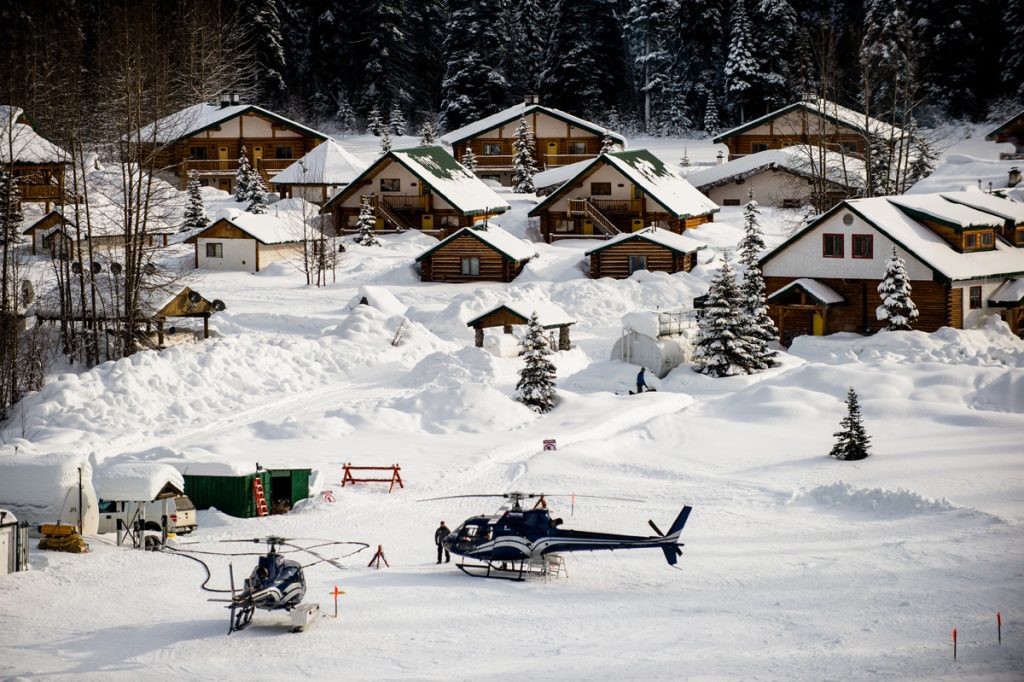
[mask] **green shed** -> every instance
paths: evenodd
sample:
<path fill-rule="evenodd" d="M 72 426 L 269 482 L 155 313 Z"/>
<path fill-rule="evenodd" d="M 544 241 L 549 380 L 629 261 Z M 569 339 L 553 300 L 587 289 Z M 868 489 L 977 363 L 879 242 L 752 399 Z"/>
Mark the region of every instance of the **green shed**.
<path fill-rule="evenodd" d="M 184 474 L 185 492 L 199 510 L 214 507 L 229 515 L 244 518 L 257 517 L 257 510 L 253 483 L 258 477 L 262 483 L 268 506 L 272 510 L 276 502 L 287 501 L 289 508 L 299 501 L 309 496 L 310 469 L 280 469 L 268 470 L 262 469 L 248 475 L 210 475 Z"/>

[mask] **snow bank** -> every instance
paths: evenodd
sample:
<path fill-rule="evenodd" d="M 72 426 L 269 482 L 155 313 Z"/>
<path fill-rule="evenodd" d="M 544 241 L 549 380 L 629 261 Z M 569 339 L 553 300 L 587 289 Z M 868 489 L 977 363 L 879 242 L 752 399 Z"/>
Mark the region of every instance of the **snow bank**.
<path fill-rule="evenodd" d="M 137 501 L 148 502 L 154 500 L 166 485 L 170 484 L 180 491 L 184 491 L 184 479 L 178 471 L 169 465 L 149 462 L 121 462 L 102 467 L 97 472 L 93 481 L 100 499 L 122 501 Z"/>
<path fill-rule="evenodd" d="M 926 498 L 912 491 L 901 488 L 890 490 L 879 488 L 854 488 L 850 484 L 840 481 L 833 484 L 818 486 L 809 490 L 796 492 L 790 503 L 801 504 L 825 508 L 830 511 L 841 512 L 865 513 L 884 518 L 894 518 L 950 511 L 959 508 L 944 498 L 937 500 Z"/>
<path fill-rule="evenodd" d="M 0 457 L 0 506 L 27 506 L 59 511 L 68 490 L 78 486 L 80 466 L 82 470 L 82 480 L 88 482 L 92 480 L 92 467 L 87 455 L 74 453 L 56 453 L 41 455 L 14 455 Z"/>
<path fill-rule="evenodd" d="M 441 388 L 426 390 L 411 396 L 394 400 L 384 408 L 415 418 L 415 425 L 426 433 L 446 433 L 461 432 L 476 433 L 511 430 L 536 419 L 536 414 L 504 393 L 490 386 L 470 383 L 451 388 Z"/>
<path fill-rule="evenodd" d="M 404 315 L 408 307 L 403 304 L 392 294 L 388 290 L 377 286 L 364 285 L 359 287 L 358 293 L 348 302 L 347 309 L 352 312 L 364 299 L 367 304 L 391 316 Z"/>

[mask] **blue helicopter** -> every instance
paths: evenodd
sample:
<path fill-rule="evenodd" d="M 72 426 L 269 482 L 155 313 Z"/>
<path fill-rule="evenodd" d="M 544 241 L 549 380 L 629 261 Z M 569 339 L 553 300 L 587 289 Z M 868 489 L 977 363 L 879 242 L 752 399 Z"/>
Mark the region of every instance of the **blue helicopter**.
<path fill-rule="evenodd" d="M 545 495 L 513 492 L 499 495 L 461 495 L 435 499 L 449 499 L 473 497 L 504 497 L 506 501 L 494 515 L 470 517 L 441 542 L 449 552 L 484 563 L 456 563 L 457 567 L 469 576 L 521 581 L 531 573 L 546 573 L 550 565 L 550 558 L 564 552 L 650 548 L 661 548 L 669 565 L 675 566 L 682 553 L 679 537 L 692 509 L 685 505 L 665 535 L 652 521 L 648 522 L 657 536 L 636 536 L 562 529 L 562 518 L 552 518 L 548 510 Z M 536 503 L 529 509 L 523 508 L 523 501 L 536 498 Z"/>

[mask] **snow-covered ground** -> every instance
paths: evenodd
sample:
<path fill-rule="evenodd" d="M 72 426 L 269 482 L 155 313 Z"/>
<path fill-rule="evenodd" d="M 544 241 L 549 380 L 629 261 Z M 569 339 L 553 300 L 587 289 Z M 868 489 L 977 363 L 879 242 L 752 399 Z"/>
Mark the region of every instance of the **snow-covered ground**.
<path fill-rule="evenodd" d="M 260 274 L 198 273 L 190 286 L 229 307 L 210 320 L 217 337 L 54 377 L 43 390 L 25 399 L 4 434 L 0 457 L 90 451 L 98 462 L 216 457 L 275 466 L 312 466 L 337 485 L 343 463 L 401 465 L 406 488 L 389 495 L 385 487 L 336 488 L 337 503 L 312 501 L 281 517 L 241 520 L 213 511 L 199 512 L 199 531 L 179 541 L 184 549 L 223 552 L 223 540 L 275 535 L 381 544 L 392 568 L 368 570 L 369 551 L 344 560 L 344 571 L 322 563 L 307 569 L 308 598 L 332 613 L 331 589 L 342 588 L 340 619 L 324 618 L 304 634 L 288 635 L 285 614 L 258 612 L 251 629 L 227 637 L 227 611 L 201 590 L 202 566 L 170 553 L 143 553 L 115 547 L 112 536 L 89 538 L 93 552 L 82 556 L 32 550 L 32 570 L 0 579 L 0 677 L 71 679 L 467 679 L 850 680 L 1018 680 L 1023 669 L 1024 463 L 1024 343 L 993 320 L 985 329 L 799 339 L 775 369 L 756 375 L 713 380 L 682 366 L 656 384 L 658 393 L 628 396 L 637 368 L 608 358 L 624 314 L 639 308 L 688 308 L 741 235 L 742 210 L 727 208 L 692 234 L 709 245 L 693 273 L 635 275 L 626 281 L 590 280 L 579 266 L 588 241 L 536 244 L 539 256 L 513 284 L 423 284 L 412 268 L 413 257 L 436 241 L 420 235 L 385 236 L 383 249 L 350 246 L 331 286 L 310 289 L 297 269 L 278 262 Z M 572 516 L 565 497 L 551 500 L 567 527 L 645 534 L 649 517 L 664 528 L 685 504 L 694 506 L 678 571 L 653 550 L 567 555 L 568 578 L 520 583 L 475 580 L 434 562 L 433 529 L 497 507 L 491 500 L 419 501 L 424 498 L 513 490 L 639 498 L 638 504 L 578 497 Z M 575 319 L 572 351 L 555 354 L 561 403 L 547 416 L 536 415 L 510 399 L 520 363 L 476 348 L 466 320 L 508 299 L 555 302 Z M 851 385 L 860 396 L 874 456 L 857 463 L 827 458 Z M 705 141 L 657 140 L 657 155 L 677 163 L 685 146 L 691 163 L 712 162 L 717 149 Z M 525 217 L 533 198 L 503 193 L 514 209 L 496 221 L 519 237 L 532 236 Z M 779 243 L 800 218 L 793 211 L 765 210 L 763 220 L 770 244 Z M 364 286 L 394 296 L 379 307 L 350 305 Z M 203 555 L 213 568 L 212 588 L 227 588 L 228 558 Z M 364 159 L 375 153 L 373 137 L 342 143 Z M 251 570 L 252 556 L 232 559 L 237 574 Z M 403 343 L 391 345 L 403 317 L 410 321 Z M 959 660 L 952 660 L 951 630 L 959 628 Z M 1003 644 L 996 645 L 996 611 L 1003 613 Z M 168 258 L 185 258 L 192 247 L 173 246 Z M 557 438 L 557 452 L 541 450 L 546 438 Z"/>

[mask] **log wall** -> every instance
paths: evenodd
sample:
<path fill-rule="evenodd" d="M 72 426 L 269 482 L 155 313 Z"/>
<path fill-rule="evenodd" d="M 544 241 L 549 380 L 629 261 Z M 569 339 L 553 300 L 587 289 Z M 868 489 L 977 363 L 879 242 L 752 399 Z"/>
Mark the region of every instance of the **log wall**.
<path fill-rule="evenodd" d="M 421 262 L 421 281 L 452 282 L 487 281 L 510 282 L 521 272 L 526 262 L 521 261 L 509 261 L 487 244 L 469 235 L 464 235 L 439 248 Z M 480 259 L 479 275 L 462 275 L 462 257 L 476 257 Z"/>
<path fill-rule="evenodd" d="M 647 256 L 647 271 L 672 273 L 692 270 L 695 264 L 695 253 L 679 254 L 659 245 L 640 240 L 634 240 L 608 247 L 590 256 L 590 274 L 591 278 L 609 277 L 617 279 L 624 279 L 630 276 L 629 264 L 630 256 Z"/>

